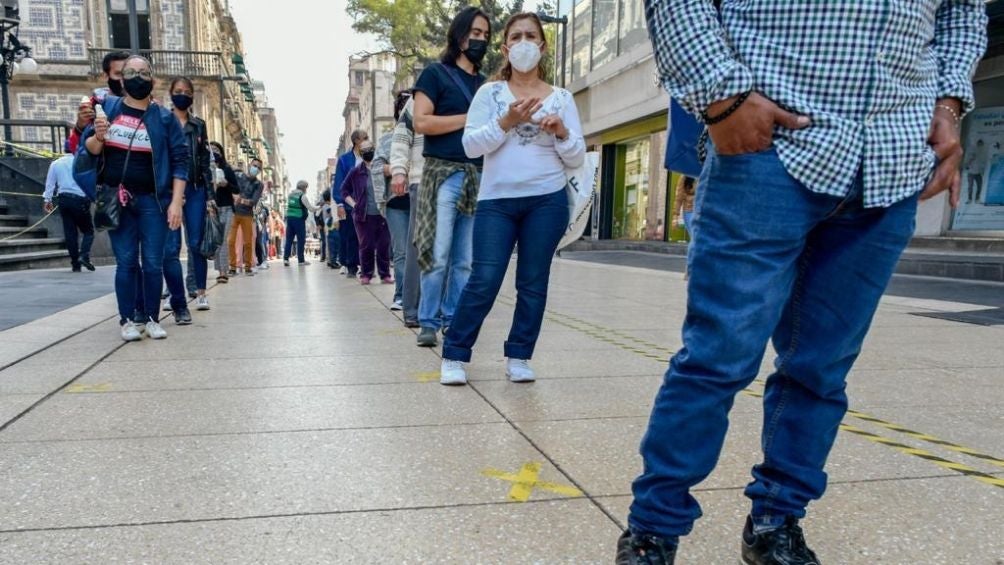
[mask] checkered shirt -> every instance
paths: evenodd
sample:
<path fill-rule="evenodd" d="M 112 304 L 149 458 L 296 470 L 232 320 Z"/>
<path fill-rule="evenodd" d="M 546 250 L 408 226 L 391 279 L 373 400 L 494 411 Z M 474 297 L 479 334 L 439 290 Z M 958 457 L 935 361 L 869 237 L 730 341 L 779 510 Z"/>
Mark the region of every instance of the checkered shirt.
<path fill-rule="evenodd" d="M 710 0 L 645 0 L 646 15 L 660 75 L 669 94 L 695 115 L 713 103 L 753 88 L 789 110 L 811 117 L 812 126 L 799 131 L 776 128 L 773 143 L 788 172 L 812 191 L 845 198 L 860 172 L 863 176 L 865 207 L 887 207 L 923 189 L 937 161 L 927 141 L 936 100 L 943 97 L 960 98 L 966 111 L 974 106 L 971 78 L 986 46 L 987 19 L 983 0 L 724 0 L 719 18 Z"/>

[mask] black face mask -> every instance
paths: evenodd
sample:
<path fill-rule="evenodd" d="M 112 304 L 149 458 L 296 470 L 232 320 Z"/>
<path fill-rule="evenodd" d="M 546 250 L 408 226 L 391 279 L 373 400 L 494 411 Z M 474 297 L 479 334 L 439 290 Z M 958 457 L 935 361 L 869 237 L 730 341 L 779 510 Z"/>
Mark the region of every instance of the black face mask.
<path fill-rule="evenodd" d="M 123 85 L 120 79 L 115 79 L 109 78 L 107 83 L 109 90 L 112 94 L 116 96 L 121 97 L 125 94 Z"/>
<path fill-rule="evenodd" d="M 225 165 L 226 163 L 224 156 L 220 153 L 214 151 L 213 154 L 215 162 L 220 165 Z"/>
<path fill-rule="evenodd" d="M 137 76 L 123 81 L 125 92 L 131 97 L 138 100 L 143 100 L 149 97 L 153 90 L 153 80 L 146 80 L 139 76 Z"/>
<path fill-rule="evenodd" d="M 194 97 L 182 94 L 175 94 L 171 96 L 173 106 L 178 109 L 184 111 L 189 109 L 192 105 L 194 101 Z"/>
<path fill-rule="evenodd" d="M 375 155 L 375 149 L 365 149 L 367 150 L 362 150 L 360 154 L 363 160 L 368 163 L 374 159 Z"/>
<path fill-rule="evenodd" d="M 462 52 L 470 61 L 476 65 L 479 65 L 484 58 L 487 52 L 488 44 L 487 40 L 473 39 L 469 39 L 468 44 L 468 48 Z"/>

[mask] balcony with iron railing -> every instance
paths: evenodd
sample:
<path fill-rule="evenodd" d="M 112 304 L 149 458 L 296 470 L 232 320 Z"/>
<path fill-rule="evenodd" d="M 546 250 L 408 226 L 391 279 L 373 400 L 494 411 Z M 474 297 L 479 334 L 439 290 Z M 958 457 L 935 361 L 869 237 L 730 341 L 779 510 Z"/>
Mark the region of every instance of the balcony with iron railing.
<path fill-rule="evenodd" d="M 194 78 L 218 79 L 231 73 L 220 52 L 195 51 L 179 51 L 141 50 L 137 52 L 151 61 L 154 74 L 161 78 L 166 78 L 174 76 L 186 76 Z M 91 72 L 95 76 L 103 72 L 102 63 L 104 57 L 108 54 L 120 50 L 108 49 L 89 49 L 89 56 Z"/>

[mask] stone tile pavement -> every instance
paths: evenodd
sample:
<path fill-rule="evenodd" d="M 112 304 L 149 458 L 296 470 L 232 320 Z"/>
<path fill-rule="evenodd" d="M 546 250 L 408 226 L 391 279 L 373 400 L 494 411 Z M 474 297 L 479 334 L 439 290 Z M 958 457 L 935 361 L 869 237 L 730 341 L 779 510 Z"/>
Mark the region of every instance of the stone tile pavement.
<path fill-rule="evenodd" d="M 117 332 L 113 297 L 108 295 L 0 333 L 0 563 L 609 563 L 630 501 L 630 482 L 641 469 L 637 449 L 667 359 L 678 345 L 686 291 L 679 273 L 561 259 L 555 263 L 549 311 L 535 364 L 542 379 L 529 386 L 506 381 L 501 348 L 513 310 L 510 280 L 477 345 L 468 388 L 438 386 L 438 352 L 414 347 L 414 337 L 388 309 L 392 287 L 362 287 L 320 266 L 274 268 L 254 278 L 237 278 L 210 291 L 213 311 L 195 313 L 195 325 L 180 328 L 167 321 L 168 340 L 122 345 Z M 826 564 L 1003 564 L 1004 554 L 1004 329 L 914 315 L 963 308 L 958 302 L 892 297 L 885 301 L 850 385 L 853 409 L 829 463 L 830 492 L 810 508 L 806 534 Z M 738 397 L 721 465 L 697 492 L 706 514 L 681 549 L 680 564 L 735 564 L 739 532 L 747 506 L 741 492 L 759 455 L 760 408 L 756 385 Z"/>

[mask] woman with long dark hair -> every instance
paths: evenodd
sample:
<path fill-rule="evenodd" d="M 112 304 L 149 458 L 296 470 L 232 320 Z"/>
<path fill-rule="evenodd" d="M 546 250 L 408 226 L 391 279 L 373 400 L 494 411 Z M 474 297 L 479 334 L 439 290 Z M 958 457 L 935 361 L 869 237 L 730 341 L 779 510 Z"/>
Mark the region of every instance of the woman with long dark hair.
<path fill-rule="evenodd" d="M 135 54 L 126 61 L 122 80 L 125 98 L 108 96 L 94 123 L 81 134 L 85 145 L 81 150 L 103 161 L 97 182 L 118 188 L 122 207 L 118 228 L 108 231 L 116 261 L 115 288 L 119 311 L 122 338 L 127 341 L 142 340 L 141 328 L 154 340 L 168 337 L 159 323 L 159 300 L 162 284 L 165 243 L 169 230 L 178 230 L 182 225 L 184 195 L 188 178 L 190 157 L 181 125 L 171 112 L 153 101 L 154 76 L 149 61 Z M 138 280 L 142 276 L 144 298 L 141 312 L 135 313 Z M 78 175 L 77 180 L 82 186 L 88 181 Z M 89 178 L 90 190 L 95 190 L 93 178 Z"/>
<path fill-rule="evenodd" d="M 576 105 L 570 92 L 547 83 L 541 60 L 547 48 L 543 26 L 535 13 L 515 14 L 505 25 L 502 51 L 508 60 L 493 80 L 480 88 L 471 105 L 462 139 L 467 156 L 485 159 L 474 223 L 472 274 L 463 291 L 443 347 L 441 384 L 465 385 L 467 377 L 462 363 L 469 362 L 484 319 L 492 308 L 508 268 L 514 248 L 519 247 L 516 268 L 516 309 L 509 337 L 504 346 L 507 359 L 506 374 L 512 382 L 532 382 L 537 377 L 529 365 L 540 332 L 546 303 L 551 261 L 569 222 L 569 208 L 565 189 L 567 169 L 581 166 L 585 157 L 585 146 Z"/>
<path fill-rule="evenodd" d="M 188 181 L 184 192 L 183 221 L 186 243 L 191 261 L 187 268 L 194 274 L 196 293 L 196 310 L 209 310 L 210 306 L 206 295 L 208 262 L 201 249 L 207 212 L 215 205 L 215 198 L 210 198 L 209 187 L 214 187 L 209 143 L 206 124 L 202 119 L 193 115 L 191 111 L 195 93 L 193 81 L 186 77 L 175 77 L 170 81 L 169 90 L 174 115 L 180 123 L 188 145 L 189 157 Z M 180 261 L 182 239 L 180 230 L 167 235 L 164 260 L 164 277 L 170 297 L 165 301 L 164 310 L 172 309 L 176 325 L 188 325 L 193 322 L 187 303 L 184 278 Z"/>

